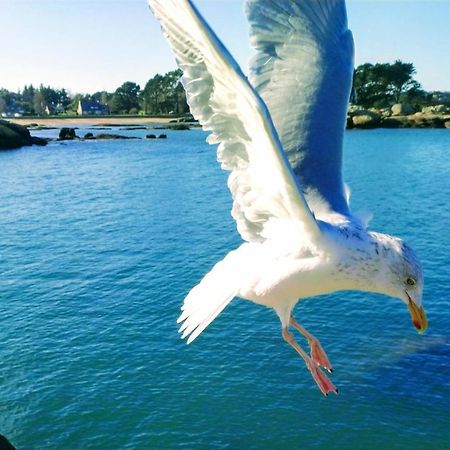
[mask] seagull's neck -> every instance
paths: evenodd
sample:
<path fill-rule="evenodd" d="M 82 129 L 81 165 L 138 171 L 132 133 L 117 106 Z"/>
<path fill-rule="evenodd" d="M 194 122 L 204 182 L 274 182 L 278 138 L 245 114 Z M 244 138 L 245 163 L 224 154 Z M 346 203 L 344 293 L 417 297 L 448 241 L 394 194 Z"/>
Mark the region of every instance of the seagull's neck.
<path fill-rule="evenodd" d="M 337 286 L 339 290 L 358 290 L 379 293 L 389 295 L 394 295 L 389 290 L 388 283 L 386 283 L 389 266 L 393 258 L 393 252 L 395 252 L 396 239 L 388 235 L 377 233 L 358 230 L 347 229 L 341 230 L 342 238 L 343 250 L 337 259 L 334 271 Z"/>

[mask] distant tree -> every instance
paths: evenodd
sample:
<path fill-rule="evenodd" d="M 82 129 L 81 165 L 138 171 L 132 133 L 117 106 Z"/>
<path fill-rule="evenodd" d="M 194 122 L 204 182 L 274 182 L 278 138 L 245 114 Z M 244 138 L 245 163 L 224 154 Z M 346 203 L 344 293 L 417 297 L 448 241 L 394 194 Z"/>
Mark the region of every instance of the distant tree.
<path fill-rule="evenodd" d="M 164 86 L 163 75 L 157 74 L 147 82 L 144 89 L 141 94 L 141 103 L 143 107 L 145 114 L 157 114 L 161 112 L 160 104 L 163 100 L 164 94 Z"/>
<path fill-rule="evenodd" d="M 70 105 L 72 100 L 69 95 L 67 91 L 63 88 L 64 89 L 57 90 L 57 105 L 60 105 L 65 112 L 69 106 Z"/>
<path fill-rule="evenodd" d="M 111 104 L 111 109 L 113 113 L 127 113 L 133 108 L 139 108 L 139 100 L 140 86 L 133 82 L 127 81 L 117 88 L 113 96 Z"/>
<path fill-rule="evenodd" d="M 39 115 L 43 115 L 45 110 L 45 100 L 43 95 L 40 90 L 37 90 L 33 98 L 33 106 L 34 114 Z"/>
<path fill-rule="evenodd" d="M 0 114 L 6 111 L 7 108 L 9 103 L 10 103 L 10 92 L 5 89 L 0 89 Z"/>
<path fill-rule="evenodd" d="M 0 114 L 6 111 L 7 104 L 6 103 L 6 99 L 5 101 L 4 97 L 0 96 Z"/>
<path fill-rule="evenodd" d="M 413 77 L 416 72 L 413 63 L 407 63 L 397 60 L 394 64 L 384 63 L 372 64 L 368 63 L 358 66 L 355 71 L 353 80 L 354 96 L 356 103 L 365 107 L 380 106 L 387 106 L 391 104 L 400 102 L 403 97 L 407 98 L 409 96 L 420 91 L 420 84 Z"/>
<path fill-rule="evenodd" d="M 183 113 L 187 111 L 188 107 L 186 101 L 185 91 L 180 81 L 183 72 L 179 69 L 169 72 L 164 76 L 166 98 L 165 113 Z"/>
<path fill-rule="evenodd" d="M 39 93 L 41 94 L 44 106 L 44 110 L 46 106 L 55 106 L 58 104 L 59 96 L 58 92 L 54 89 L 49 86 L 46 86 L 46 87 L 41 84 L 39 88 Z"/>
<path fill-rule="evenodd" d="M 175 104 L 175 112 L 182 114 L 189 112 L 189 107 L 187 103 L 186 97 L 186 93 L 184 88 L 180 81 L 178 81 L 177 85 L 176 85 L 174 90 Z"/>
<path fill-rule="evenodd" d="M 105 91 L 99 91 L 97 92 L 96 92 L 90 96 L 93 101 L 99 102 L 103 104 L 107 104 L 108 105 L 111 101 L 114 95 Z"/>
<path fill-rule="evenodd" d="M 180 82 L 182 71 L 178 69 L 162 75 L 158 74 L 149 80 L 141 94 L 141 102 L 142 108 L 146 114 L 156 114 L 183 113 L 189 110 L 186 101 L 185 92 Z"/>

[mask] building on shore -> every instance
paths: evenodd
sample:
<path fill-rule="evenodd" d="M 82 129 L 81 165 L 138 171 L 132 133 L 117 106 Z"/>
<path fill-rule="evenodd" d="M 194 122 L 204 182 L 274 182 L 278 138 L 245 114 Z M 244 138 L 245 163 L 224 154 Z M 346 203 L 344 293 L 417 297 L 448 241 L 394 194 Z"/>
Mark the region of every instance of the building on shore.
<path fill-rule="evenodd" d="M 5 118 L 12 117 L 21 117 L 25 114 L 25 110 L 22 106 L 15 102 L 13 102 L 5 108 L 1 113 L 1 117 Z"/>
<path fill-rule="evenodd" d="M 80 100 L 78 105 L 77 112 L 78 115 L 109 115 L 109 109 L 108 105 L 103 104 L 99 102 L 86 100 Z"/>
<path fill-rule="evenodd" d="M 47 115 L 55 115 L 60 114 L 64 112 L 64 106 L 60 103 L 56 104 L 52 104 L 46 105 L 46 107 L 44 109 L 44 113 Z"/>

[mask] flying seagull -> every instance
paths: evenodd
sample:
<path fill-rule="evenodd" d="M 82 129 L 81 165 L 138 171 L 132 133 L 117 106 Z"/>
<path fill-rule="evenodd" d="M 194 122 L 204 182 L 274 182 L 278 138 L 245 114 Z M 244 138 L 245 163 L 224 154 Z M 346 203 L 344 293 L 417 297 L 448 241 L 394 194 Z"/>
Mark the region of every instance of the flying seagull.
<path fill-rule="evenodd" d="M 233 199 L 232 215 L 244 242 L 215 266 L 185 298 L 179 319 L 181 336 L 192 342 L 236 296 L 274 309 L 281 321 L 282 336 L 301 356 L 322 393 L 338 392 L 321 368 L 332 371 L 332 367 L 318 340 L 295 320 L 292 313 L 297 302 L 304 298 L 342 290 L 357 290 L 381 293 L 401 300 L 408 306 L 414 326 L 422 333 L 428 326 L 422 303 L 423 278 L 421 265 L 413 250 L 399 238 L 367 230 L 367 223 L 350 211 L 348 191 L 342 180 L 342 159 L 343 137 L 353 71 L 353 37 L 348 27 L 344 0 L 247 0 L 245 10 L 250 26 L 251 44 L 255 51 L 247 77 L 190 0 L 147 0 L 173 50 L 183 74 L 182 80 L 192 114 L 210 134 L 207 140 L 210 144 L 218 144 L 217 155 L 222 168 L 230 172 L 228 183 Z M 291 326 L 307 339 L 310 349 L 310 355 L 297 343 L 290 331 Z"/>

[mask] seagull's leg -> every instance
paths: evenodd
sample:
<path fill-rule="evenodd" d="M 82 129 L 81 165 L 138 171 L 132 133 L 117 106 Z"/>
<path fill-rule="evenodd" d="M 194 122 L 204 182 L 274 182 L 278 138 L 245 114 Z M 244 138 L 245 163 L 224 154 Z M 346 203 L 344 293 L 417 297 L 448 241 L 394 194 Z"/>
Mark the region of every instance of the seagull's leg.
<path fill-rule="evenodd" d="M 320 368 L 314 360 L 308 356 L 306 352 L 300 347 L 286 327 L 282 327 L 282 333 L 283 339 L 293 347 L 299 354 L 305 362 L 307 367 L 310 371 L 313 378 L 317 384 L 323 394 L 327 396 L 329 392 L 333 392 L 337 395 L 338 391 L 334 385 L 328 378 L 320 369 Z"/>
<path fill-rule="evenodd" d="M 322 348 L 318 339 L 311 334 L 296 321 L 291 314 L 290 320 L 290 324 L 302 334 L 307 340 L 310 346 L 310 351 L 311 357 L 316 364 L 323 367 L 330 373 L 333 371 L 331 364 L 325 352 Z"/>

